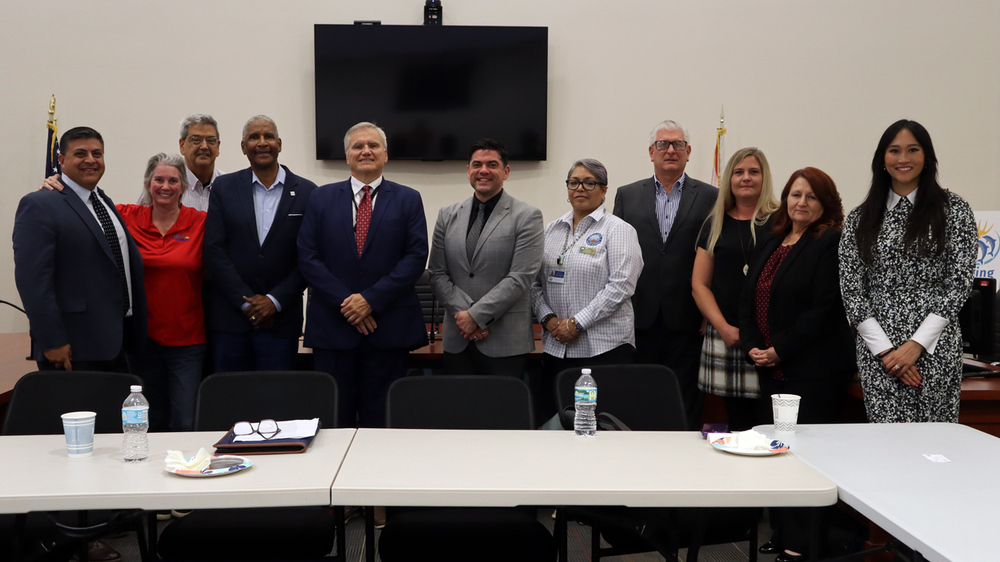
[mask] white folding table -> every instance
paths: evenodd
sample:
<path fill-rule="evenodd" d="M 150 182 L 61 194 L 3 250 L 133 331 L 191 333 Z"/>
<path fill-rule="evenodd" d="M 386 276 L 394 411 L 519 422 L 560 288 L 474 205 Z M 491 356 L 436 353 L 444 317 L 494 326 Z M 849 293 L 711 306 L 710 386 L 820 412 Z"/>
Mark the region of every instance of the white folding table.
<path fill-rule="evenodd" d="M 355 429 L 322 429 L 305 454 L 249 455 L 254 464 L 250 469 L 220 477 L 199 478 L 181 477 L 165 471 L 166 450 L 174 449 L 193 456 L 200 446 L 211 452 L 222 432 L 149 433 L 150 457 L 143 463 L 125 463 L 121 455 L 122 434 L 96 434 L 93 456 L 81 459 L 68 459 L 63 435 L 0 436 L 0 455 L 6 467 L 0 482 L 0 513 L 24 513 L 30 511 L 129 509 L 157 510 L 330 505 L 330 488 L 355 433 Z"/>
<path fill-rule="evenodd" d="M 567 431 L 359 429 L 333 485 L 332 502 L 337 505 L 431 506 L 555 506 L 702 507 L 823 506 L 835 504 L 837 495 L 835 484 L 793 456 L 743 457 L 716 450 L 697 432 L 601 432 L 588 439 Z"/>
<path fill-rule="evenodd" d="M 991 529 L 1000 511 L 1000 439 L 964 425 L 942 423 L 908 424 L 855 424 L 799 425 L 794 436 L 781 438 L 791 446 L 791 452 L 836 483 L 842 500 L 926 559 L 935 562 L 983 562 L 996 560 L 1000 549 Z M 773 431 L 772 426 L 759 426 L 761 432 Z"/>

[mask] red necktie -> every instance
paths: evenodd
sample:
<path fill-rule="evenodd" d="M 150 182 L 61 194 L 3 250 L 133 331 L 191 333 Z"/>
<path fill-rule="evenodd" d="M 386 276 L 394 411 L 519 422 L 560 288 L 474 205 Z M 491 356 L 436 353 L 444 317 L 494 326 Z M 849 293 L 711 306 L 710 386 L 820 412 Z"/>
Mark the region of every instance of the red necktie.
<path fill-rule="evenodd" d="M 371 220 L 372 207 L 371 190 L 370 186 L 367 185 L 363 187 L 364 194 L 357 211 L 356 224 L 356 240 L 358 256 L 361 257 Z"/>

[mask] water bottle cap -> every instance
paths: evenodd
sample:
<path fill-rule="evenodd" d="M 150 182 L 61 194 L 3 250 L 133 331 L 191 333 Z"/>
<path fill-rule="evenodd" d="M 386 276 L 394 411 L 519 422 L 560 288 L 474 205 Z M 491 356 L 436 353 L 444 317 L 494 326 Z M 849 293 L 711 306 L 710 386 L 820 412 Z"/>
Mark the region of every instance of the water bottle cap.
<path fill-rule="evenodd" d="M 140 385 L 131 385 L 130 389 L 132 393 L 141 393 L 142 391 L 142 386 Z"/>
<path fill-rule="evenodd" d="M 583 376 L 584 375 L 590 375 L 592 374 L 592 370 L 589 368 L 583 368 L 581 372 Z"/>

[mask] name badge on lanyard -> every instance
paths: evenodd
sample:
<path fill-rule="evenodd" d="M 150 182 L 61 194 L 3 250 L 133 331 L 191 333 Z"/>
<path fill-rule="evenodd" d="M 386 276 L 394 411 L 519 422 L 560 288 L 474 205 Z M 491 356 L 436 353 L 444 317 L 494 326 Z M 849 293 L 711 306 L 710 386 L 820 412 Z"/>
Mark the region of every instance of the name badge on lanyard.
<path fill-rule="evenodd" d="M 548 276 L 548 282 L 550 283 L 563 284 L 565 281 L 565 271 L 555 270 L 551 270 Z"/>

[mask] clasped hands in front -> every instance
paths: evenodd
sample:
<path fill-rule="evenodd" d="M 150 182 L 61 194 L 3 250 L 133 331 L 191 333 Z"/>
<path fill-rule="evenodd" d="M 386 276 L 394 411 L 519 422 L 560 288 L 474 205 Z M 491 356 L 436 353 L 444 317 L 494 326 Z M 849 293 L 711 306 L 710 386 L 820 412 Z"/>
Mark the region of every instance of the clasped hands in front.
<path fill-rule="evenodd" d="M 251 297 L 243 296 L 243 300 L 249 304 L 243 310 L 244 314 L 251 323 L 255 329 L 267 329 L 273 327 L 274 323 L 274 317 L 277 312 L 277 309 L 273 301 L 265 295 L 256 294 Z"/>
<path fill-rule="evenodd" d="M 551 317 L 547 322 L 544 328 L 552 334 L 558 342 L 568 345 L 576 341 L 579 336 L 579 332 L 576 327 L 575 322 L 570 322 L 568 318 Z"/>
<path fill-rule="evenodd" d="M 773 347 L 768 348 L 764 350 L 754 347 L 749 352 L 749 357 L 757 367 L 775 367 L 780 362 L 780 358 L 776 353 Z"/>
<path fill-rule="evenodd" d="M 486 338 L 489 334 L 488 328 L 479 328 L 478 324 L 467 310 L 455 313 L 454 318 L 463 338 L 473 341 L 480 341 Z"/>
<path fill-rule="evenodd" d="M 906 386 L 917 387 L 922 385 L 922 378 L 915 364 L 924 350 L 922 345 L 912 340 L 908 340 L 895 349 L 891 348 L 879 356 L 887 373 L 896 377 Z"/>
<path fill-rule="evenodd" d="M 345 298 L 341 305 L 341 312 L 345 319 L 361 333 L 364 335 L 369 335 L 378 327 L 372 315 L 372 308 L 365 298 L 358 293 L 355 293 Z"/>

